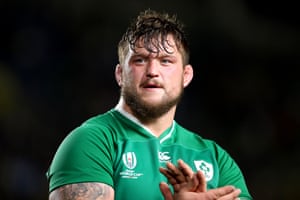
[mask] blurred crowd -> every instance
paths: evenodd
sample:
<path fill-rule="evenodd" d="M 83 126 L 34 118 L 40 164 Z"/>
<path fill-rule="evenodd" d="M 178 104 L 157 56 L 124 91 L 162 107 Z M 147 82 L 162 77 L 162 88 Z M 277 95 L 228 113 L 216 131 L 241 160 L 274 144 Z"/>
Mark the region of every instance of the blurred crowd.
<path fill-rule="evenodd" d="M 1 199 L 16 200 L 36 200 L 47 199 L 48 187 L 45 173 L 60 142 L 72 129 L 89 117 L 99 114 L 115 106 L 118 100 L 119 90 L 114 79 L 114 68 L 117 63 L 117 44 L 128 23 L 139 11 L 149 8 L 175 13 L 185 23 L 191 47 L 191 63 L 194 67 L 195 77 L 191 85 L 186 89 L 183 100 L 179 106 L 176 121 L 205 137 L 213 139 L 230 152 L 243 171 L 254 199 L 300 199 L 299 186 L 300 149 L 299 145 L 300 123 L 300 80 L 298 70 L 300 66 L 300 33 L 297 7 L 289 1 L 269 4 L 258 1 L 235 0 L 225 1 L 220 0 L 202 1 L 191 0 L 185 1 L 140 1 L 134 0 L 119 2 L 114 0 L 106 3 L 99 1 L 57 1 L 43 2 L 33 0 L 23 1 L 0 1 L 0 171 L 0 187 Z"/>

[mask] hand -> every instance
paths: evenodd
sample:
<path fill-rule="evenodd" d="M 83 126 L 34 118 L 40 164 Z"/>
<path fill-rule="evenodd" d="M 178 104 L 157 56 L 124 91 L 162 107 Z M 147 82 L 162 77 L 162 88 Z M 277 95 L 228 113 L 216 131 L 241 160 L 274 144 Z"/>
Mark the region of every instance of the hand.
<path fill-rule="evenodd" d="M 240 190 L 235 188 L 232 186 L 227 186 L 207 191 L 206 188 L 206 183 L 204 175 L 201 171 L 194 173 L 190 167 L 185 163 L 181 159 L 178 162 L 178 167 L 169 162 L 167 163 L 166 168 L 160 168 L 160 172 L 167 178 L 169 183 L 173 186 L 174 191 L 174 195 L 172 194 L 170 189 L 168 185 L 164 182 L 160 183 L 160 189 L 163 195 L 165 200 L 231 200 L 238 199 L 238 195 L 240 194 Z"/>
<path fill-rule="evenodd" d="M 173 164 L 169 162 L 165 163 L 167 168 L 162 168 L 162 167 L 159 169 L 162 174 L 167 178 L 169 183 L 173 186 L 175 192 L 179 192 L 180 190 L 192 192 L 202 192 L 206 191 L 206 183 L 205 178 L 202 172 L 200 170 L 196 173 L 194 173 L 190 167 L 185 163 L 181 160 L 178 160 L 178 167 L 177 167 Z"/>
<path fill-rule="evenodd" d="M 241 191 L 237 189 L 232 186 L 225 186 L 220 188 L 214 189 L 204 192 L 198 192 L 200 193 L 194 192 L 187 192 L 185 191 L 175 192 L 173 196 L 170 189 L 168 185 L 166 183 L 162 182 L 161 184 L 160 182 L 160 189 L 163 195 L 165 200 L 239 200 L 239 198 L 238 197 Z"/>

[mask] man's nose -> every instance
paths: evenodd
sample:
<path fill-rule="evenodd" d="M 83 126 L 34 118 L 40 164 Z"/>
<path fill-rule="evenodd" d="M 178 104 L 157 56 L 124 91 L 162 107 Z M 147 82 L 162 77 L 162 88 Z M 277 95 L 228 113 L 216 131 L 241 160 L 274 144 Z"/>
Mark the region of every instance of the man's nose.
<path fill-rule="evenodd" d="M 158 75 L 159 65 L 158 61 L 154 60 L 150 60 L 148 63 L 147 68 L 147 77 L 157 77 Z"/>

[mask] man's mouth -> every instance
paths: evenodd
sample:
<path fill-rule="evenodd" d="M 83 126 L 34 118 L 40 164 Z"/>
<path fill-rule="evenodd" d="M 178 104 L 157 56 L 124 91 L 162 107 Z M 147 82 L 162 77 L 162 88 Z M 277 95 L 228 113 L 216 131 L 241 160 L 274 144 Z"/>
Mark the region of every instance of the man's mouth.
<path fill-rule="evenodd" d="M 162 85 L 161 85 L 157 83 L 146 83 L 142 84 L 142 87 L 145 88 L 162 88 Z"/>
<path fill-rule="evenodd" d="M 153 84 L 148 84 L 143 86 L 145 87 L 143 88 L 161 88 L 157 85 Z"/>

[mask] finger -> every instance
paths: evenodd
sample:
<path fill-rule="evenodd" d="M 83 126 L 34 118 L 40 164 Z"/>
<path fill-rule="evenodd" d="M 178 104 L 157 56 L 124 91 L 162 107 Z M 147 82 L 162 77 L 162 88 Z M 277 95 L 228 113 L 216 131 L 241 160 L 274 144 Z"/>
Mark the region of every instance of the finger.
<path fill-rule="evenodd" d="M 184 175 L 185 176 L 191 178 L 192 178 L 194 174 L 193 170 L 189 167 L 190 166 L 186 164 L 183 160 L 179 159 L 178 162 L 178 167 L 180 170 Z"/>
<path fill-rule="evenodd" d="M 181 183 L 186 182 L 186 178 L 185 176 L 180 169 L 170 162 L 168 162 L 167 161 L 166 166 L 168 170 L 170 175 L 177 180 L 177 182 Z"/>
<path fill-rule="evenodd" d="M 241 189 L 237 189 L 233 186 L 224 186 L 224 187 L 213 189 L 208 191 L 212 197 L 220 200 L 232 199 L 237 198 L 241 191 L 239 190 Z"/>
<path fill-rule="evenodd" d="M 187 177 L 187 187 L 188 191 L 193 192 L 197 191 L 197 190 L 199 186 L 199 179 L 198 179 L 196 174 L 194 174 L 192 178 Z"/>
<path fill-rule="evenodd" d="M 239 200 L 239 198 L 238 197 L 241 192 L 241 190 L 239 189 L 235 189 L 234 191 L 230 193 L 219 198 L 218 200 L 233 200 L 231 199 Z"/>
<path fill-rule="evenodd" d="M 173 177 L 173 173 L 168 170 L 164 168 L 160 167 L 159 169 L 162 174 L 167 178 L 169 184 L 170 183 L 172 185 L 175 192 L 184 191 L 195 191 L 199 183 L 197 182 L 199 182 L 196 177 L 192 179 L 191 179 L 187 177 L 188 180 L 182 183 L 180 183 L 174 178 Z"/>
<path fill-rule="evenodd" d="M 197 187 L 195 191 L 198 192 L 206 192 L 207 185 L 204 174 L 199 170 L 198 172 L 197 170 L 196 176 L 195 176 L 198 181 L 198 183 Z"/>
<path fill-rule="evenodd" d="M 177 180 L 174 178 L 172 173 L 168 170 L 164 168 L 160 167 L 159 169 L 160 173 L 164 175 L 168 180 L 169 183 L 173 185 L 176 184 L 177 184 Z"/>
<path fill-rule="evenodd" d="M 207 191 L 206 188 L 207 186 L 204 174 L 200 171 L 199 171 L 196 173 L 192 175 L 194 176 L 190 179 L 189 177 L 187 183 L 188 183 L 188 187 L 190 192 L 197 192 L 197 193 L 201 192 L 205 192 Z"/>
<path fill-rule="evenodd" d="M 164 198 L 164 200 L 173 200 L 173 197 L 171 191 L 169 187 L 166 183 L 162 182 L 159 184 L 160 190 Z"/>

